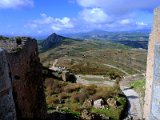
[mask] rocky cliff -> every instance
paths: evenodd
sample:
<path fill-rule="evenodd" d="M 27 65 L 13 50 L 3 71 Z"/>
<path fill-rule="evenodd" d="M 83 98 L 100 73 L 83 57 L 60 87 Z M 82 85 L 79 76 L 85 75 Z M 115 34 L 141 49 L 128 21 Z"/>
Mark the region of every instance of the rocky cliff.
<path fill-rule="evenodd" d="M 8 63 L 8 65 L 10 80 L 12 84 L 11 86 L 13 90 L 12 93 L 14 100 L 17 117 L 19 119 L 29 118 L 30 119 L 40 119 L 45 117 L 46 113 L 46 105 L 44 92 L 43 83 L 42 68 L 38 55 L 38 51 L 37 44 L 36 40 L 29 38 L 24 37 L 22 38 L 15 38 L 8 40 L 0 40 L 0 47 L 6 50 L 6 59 Z M 6 72 L 8 71 L 3 71 Z M 8 114 L 10 113 L 5 113 Z"/>

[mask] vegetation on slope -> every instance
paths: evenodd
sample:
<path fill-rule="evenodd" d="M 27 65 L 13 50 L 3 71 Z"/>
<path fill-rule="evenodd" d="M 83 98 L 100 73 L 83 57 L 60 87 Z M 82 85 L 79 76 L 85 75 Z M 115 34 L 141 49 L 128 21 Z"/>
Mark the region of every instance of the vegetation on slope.
<path fill-rule="evenodd" d="M 77 41 L 70 39 L 65 39 L 60 46 L 50 49 L 48 51 L 40 53 L 41 62 L 42 62 L 44 66 L 51 66 L 55 59 L 59 59 L 59 61 L 56 66 L 64 66 L 76 73 L 81 74 L 88 74 L 103 75 L 110 71 L 120 72 L 119 73 L 119 74 L 123 74 L 122 72 L 118 70 L 111 67 L 105 66 L 103 65 L 106 64 L 112 65 L 116 67 L 121 68 L 125 71 L 130 74 L 133 74 L 138 73 L 145 70 L 146 60 L 146 51 L 142 50 L 133 50 L 128 47 L 116 43 L 97 41 Z"/>
<path fill-rule="evenodd" d="M 131 82 L 130 84 L 131 88 L 132 88 L 137 91 L 137 92 L 141 94 L 142 97 L 144 97 L 145 93 L 145 80 L 144 79 L 142 80 L 136 80 Z"/>
<path fill-rule="evenodd" d="M 108 107 L 108 109 L 102 109 L 104 110 L 94 108 L 93 106 L 92 106 L 87 109 L 91 112 L 95 112 L 100 114 L 104 114 L 104 115 L 109 117 L 112 119 L 119 120 L 121 116 L 121 115 L 124 111 L 124 109 L 126 105 L 126 99 L 121 91 L 118 86 L 110 87 L 109 86 L 105 87 L 98 87 L 95 85 L 85 86 L 80 84 L 64 82 L 62 81 L 58 81 L 52 78 L 47 78 L 45 82 L 46 90 L 46 98 L 48 106 L 48 111 L 51 112 L 56 111 L 58 107 L 59 112 L 60 111 L 62 111 L 74 113 L 76 116 L 80 116 L 81 111 L 85 108 L 83 108 L 83 103 L 88 99 L 96 100 L 102 98 L 106 100 L 106 99 L 111 97 L 115 99 L 118 103 L 118 104 L 117 108 Z"/>

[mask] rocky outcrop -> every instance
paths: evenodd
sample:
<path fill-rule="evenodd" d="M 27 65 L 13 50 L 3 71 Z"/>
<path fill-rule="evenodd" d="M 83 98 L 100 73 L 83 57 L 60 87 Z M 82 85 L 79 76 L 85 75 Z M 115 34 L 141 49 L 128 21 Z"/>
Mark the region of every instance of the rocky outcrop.
<path fill-rule="evenodd" d="M 43 85 L 42 68 L 38 55 L 38 51 L 37 44 L 36 40 L 30 38 L 26 38 L 25 37 L 21 38 L 22 41 L 17 43 L 17 41 L 15 40 L 7 41 L 1 40 L 0 43 L 0 47 L 6 49 L 6 54 L 8 63 L 9 74 L 10 76 L 13 90 L 12 92 L 16 109 L 17 117 L 19 119 L 40 119 L 45 117 L 46 113 L 46 106 L 44 90 Z M 7 48 L 6 46 L 12 46 Z M 3 72 L 8 72 L 6 70 Z"/>
<path fill-rule="evenodd" d="M 9 76 L 8 64 L 4 50 L 0 49 L 0 120 L 16 120 L 16 115 L 15 106 L 12 93 L 11 80 Z"/>

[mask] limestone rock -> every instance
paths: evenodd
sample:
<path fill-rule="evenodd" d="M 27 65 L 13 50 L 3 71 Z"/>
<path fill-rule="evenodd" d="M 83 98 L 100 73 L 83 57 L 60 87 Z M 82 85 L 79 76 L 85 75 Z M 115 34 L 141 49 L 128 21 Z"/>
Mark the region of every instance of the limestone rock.
<path fill-rule="evenodd" d="M 92 107 L 93 105 L 93 100 L 89 99 L 85 100 L 82 106 L 82 108 L 83 108 L 87 109 Z"/>
<path fill-rule="evenodd" d="M 109 98 L 108 100 L 107 98 L 107 103 L 109 107 L 117 108 L 115 107 L 117 107 L 117 103 L 115 99 L 113 98 Z"/>
<path fill-rule="evenodd" d="M 109 117 L 101 115 L 94 113 L 89 112 L 88 110 L 84 109 L 81 114 L 81 118 L 84 120 L 109 120 Z"/>
<path fill-rule="evenodd" d="M 95 101 L 94 102 L 94 107 L 96 108 L 100 108 L 100 109 L 105 107 L 105 101 L 103 99 L 99 99 Z"/>
<path fill-rule="evenodd" d="M 70 76 L 70 72 L 68 71 L 62 71 L 62 80 L 65 81 L 69 81 Z"/>
<path fill-rule="evenodd" d="M 84 109 L 81 114 L 81 118 L 87 120 L 92 120 L 92 115 L 88 110 Z"/>

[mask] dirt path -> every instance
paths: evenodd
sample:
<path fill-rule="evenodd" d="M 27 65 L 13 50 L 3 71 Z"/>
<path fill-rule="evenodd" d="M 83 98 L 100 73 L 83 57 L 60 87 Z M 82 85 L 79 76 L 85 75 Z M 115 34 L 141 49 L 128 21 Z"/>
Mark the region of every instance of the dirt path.
<path fill-rule="evenodd" d="M 128 117 L 132 117 L 133 119 L 134 120 L 142 120 L 142 110 L 143 112 L 142 107 L 139 94 L 134 90 L 129 87 L 127 86 L 129 86 L 129 82 L 136 80 L 143 79 L 145 79 L 145 74 L 137 74 L 133 75 L 125 76 L 120 82 L 120 87 L 121 89 L 128 99 L 129 103 L 128 114 L 129 112 Z"/>
<path fill-rule="evenodd" d="M 139 120 L 137 119 L 141 120 L 142 118 L 142 109 L 141 108 L 139 96 L 137 92 L 136 92 L 132 89 L 128 87 L 123 86 L 119 86 L 121 87 L 121 89 L 128 99 L 129 103 L 128 113 L 128 117 L 131 118 L 132 116 L 133 120 Z"/>
<path fill-rule="evenodd" d="M 112 65 L 108 64 L 104 64 L 105 66 L 113 68 L 118 70 L 126 74 L 126 75 L 130 75 L 125 71 L 124 70 Z"/>
<path fill-rule="evenodd" d="M 107 80 L 97 81 L 99 80 L 95 81 L 85 80 L 88 78 L 92 79 L 90 78 L 97 79 L 104 79 L 104 77 L 103 76 L 93 75 L 76 75 L 77 81 L 76 79 L 77 83 L 79 83 L 85 85 L 89 85 L 94 84 L 98 86 L 108 86 L 106 85 L 113 86 L 114 84 L 114 82 L 110 81 L 105 81 Z"/>

